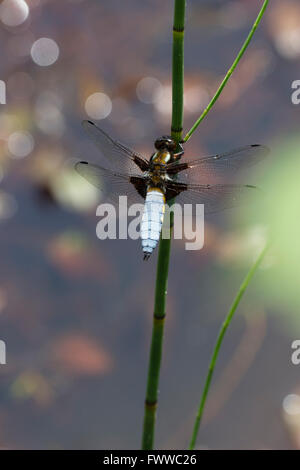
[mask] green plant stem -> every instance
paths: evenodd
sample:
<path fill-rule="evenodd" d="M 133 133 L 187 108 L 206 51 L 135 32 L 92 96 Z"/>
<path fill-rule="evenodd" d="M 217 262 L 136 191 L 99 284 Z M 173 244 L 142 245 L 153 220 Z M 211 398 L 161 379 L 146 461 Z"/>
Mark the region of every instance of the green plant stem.
<path fill-rule="evenodd" d="M 173 31 L 172 69 L 172 122 L 171 127 L 172 137 L 178 142 L 182 139 L 183 121 L 183 105 L 184 83 L 184 37 L 185 15 L 186 0 L 175 0 Z"/>
<path fill-rule="evenodd" d="M 161 238 L 159 245 L 156 282 L 152 335 L 148 371 L 142 442 L 142 450 L 153 450 L 159 381 L 161 362 L 163 345 L 164 327 L 166 312 L 166 304 L 167 288 L 171 242 L 171 236 L 167 239 Z M 174 9 L 172 71 L 172 116 L 171 133 L 176 142 L 180 142 L 182 138 L 183 116 L 183 93 L 184 71 L 184 40 L 185 6 L 186 0 L 175 0 L 174 5 Z M 171 217 L 171 228 L 173 221 Z"/>
<path fill-rule="evenodd" d="M 248 272 L 242 284 L 222 325 L 213 351 L 205 383 L 200 402 L 194 425 L 192 436 L 190 443 L 189 449 L 194 449 L 203 413 L 212 378 L 218 356 L 225 334 L 231 322 L 242 297 L 255 273 L 262 261 L 270 245 L 268 242 Z"/>
<path fill-rule="evenodd" d="M 235 69 L 245 52 L 252 39 L 253 36 L 263 16 L 269 2 L 269 0 L 265 0 L 261 9 L 254 23 L 250 32 L 232 65 L 225 76 L 217 91 L 212 99 L 201 115 L 195 123 L 187 133 L 184 138 L 184 142 L 187 142 L 202 121 L 207 115 L 218 99 L 228 81 Z"/>

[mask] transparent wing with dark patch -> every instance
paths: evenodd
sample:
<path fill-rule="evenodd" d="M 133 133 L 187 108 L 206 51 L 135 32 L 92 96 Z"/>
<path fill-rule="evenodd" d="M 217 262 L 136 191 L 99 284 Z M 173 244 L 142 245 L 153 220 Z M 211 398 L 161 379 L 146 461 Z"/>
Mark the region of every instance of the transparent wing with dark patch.
<path fill-rule="evenodd" d="M 186 182 L 191 181 L 201 183 L 215 183 L 229 177 L 234 177 L 237 172 L 242 169 L 251 167 L 264 159 L 265 156 L 269 153 L 269 149 L 261 145 L 255 144 L 239 148 L 229 152 L 212 156 L 204 157 L 187 162 L 181 161 L 177 165 L 176 163 L 168 165 L 168 172 L 171 173 L 179 170 L 181 179 Z"/>
<path fill-rule="evenodd" d="M 254 186 L 248 185 L 226 184 L 204 185 L 192 184 L 188 184 L 177 181 L 173 183 L 168 183 L 168 191 L 169 197 L 175 197 L 175 203 L 186 204 L 204 204 L 204 209 L 205 213 L 213 213 L 245 204 L 246 204 L 254 200 L 255 195 L 261 194 L 260 190 Z"/>
<path fill-rule="evenodd" d="M 135 173 L 122 174 L 116 171 L 104 168 L 98 165 L 82 161 L 75 164 L 76 171 L 89 182 L 100 190 L 103 194 L 103 200 L 106 202 L 110 202 L 114 204 L 119 204 L 119 196 L 127 196 L 128 200 L 128 204 L 139 203 L 143 203 L 143 198 L 145 197 L 147 185 L 147 180 L 143 175 Z"/>
<path fill-rule="evenodd" d="M 123 144 L 113 139 L 106 133 L 92 122 L 85 119 L 82 123 L 84 128 L 108 163 L 110 168 L 126 172 L 131 171 L 138 173 L 148 170 L 148 161 L 141 155 L 127 147 Z"/>

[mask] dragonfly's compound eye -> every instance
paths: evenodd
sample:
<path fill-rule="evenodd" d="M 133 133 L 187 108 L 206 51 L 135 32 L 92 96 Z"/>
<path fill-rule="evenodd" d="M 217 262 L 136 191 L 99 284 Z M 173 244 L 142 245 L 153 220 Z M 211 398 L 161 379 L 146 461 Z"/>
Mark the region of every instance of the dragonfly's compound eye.
<path fill-rule="evenodd" d="M 164 138 L 158 138 L 160 139 L 156 139 L 155 144 L 154 144 L 156 149 L 159 150 L 160 150 L 166 147 L 166 143 Z"/>
<path fill-rule="evenodd" d="M 176 149 L 177 145 L 175 141 L 172 140 L 174 139 L 170 139 L 169 141 L 168 139 L 168 143 L 167 147 L 169 151 L 174 152 Z"/>
<path fill-rule="evenodd" d="M 174 140 L 169 136 L 163 136 L 161 137 L 155 141 L 155 148 L 158 150 L 164 150 L 175 151 L 176 147 L 176 144 Z"/>

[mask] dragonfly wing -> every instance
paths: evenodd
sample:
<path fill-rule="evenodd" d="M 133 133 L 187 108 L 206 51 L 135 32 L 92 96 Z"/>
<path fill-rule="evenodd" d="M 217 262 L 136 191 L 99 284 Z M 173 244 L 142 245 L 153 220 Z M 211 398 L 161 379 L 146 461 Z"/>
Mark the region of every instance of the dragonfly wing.
<path fill-rule="evenodd" d="M 103 198 L 106 202 L 110 202 L 115 205 L 119 203 L 119 196 L 127 196 L 128 204 L 139 203 L 143 203 L 143 199 L 146 194 L 147 184 L 147 180 L 142 174 L 133 173 L 121 174 L 116 171 L 104 168 L 98 165 L 87 162 L 77 162 L 75 166 L 76 171 L 89 182 L 100 190 L 103 194 Z"/>
<path fill-rule="evenodd" d="M 186 204 L 204 204 L 204 209 L 205 213 L 213 213 L 238 206 L 249 202 L 249 198 L 254 196 L 260 192 L 260 190 L 254 186 L 248 185 L 227 184 L 203 185 L 174 182 L 169 184 L 168 185 L 168 193 L 169 197 L 175 197 L 175 203 Z"/>
<path fill-rule="evenodd" d="M 117 169 L 121 171 L 133 171 L 137 173 L 141 171 L 146 171 L 148 168 L 148 161 L 140 155 L 116 140 L 113 139 L 106 133 L 92 122 L 93 121 L 83 120 L 82 126 L 98 148 L 109 164 L 110 168 Z"/>
<path fill-rule="evenodd" d="M 199 182 L 213 183 L 218 181 L 219 179 L 226 178 L 233 175 L 240 170 L 251 167 L 264 159 L 265 156 L 269 153 L 269 149 L 261 145 L 255 144 L 239 148 L 229 152 L 212 156 L 203 157 L 192 161 L 186 162 L 183 161 L 178 164 L 180 168 L 180 175 L 187 183 L 188 179 Z M 175 163 L 168 166 L 168 172 L 176 171 L 176 163 Z"/>

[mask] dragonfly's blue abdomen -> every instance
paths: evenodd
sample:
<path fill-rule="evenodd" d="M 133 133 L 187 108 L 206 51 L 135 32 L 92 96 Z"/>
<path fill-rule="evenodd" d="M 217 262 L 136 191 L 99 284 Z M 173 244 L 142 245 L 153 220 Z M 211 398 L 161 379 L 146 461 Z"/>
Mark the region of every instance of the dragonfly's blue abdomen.
<path fill-rule="evenodd" d="M 158 243 L 159 240 L 163 222 L 165 209 L 165 196 L 162 190 L 158 188 L 150 188 L 147 192 L 142 219 L 141 228 L 141 232 L 142 244 L 144 255 L 144 259 L 148 259 Z"/>

